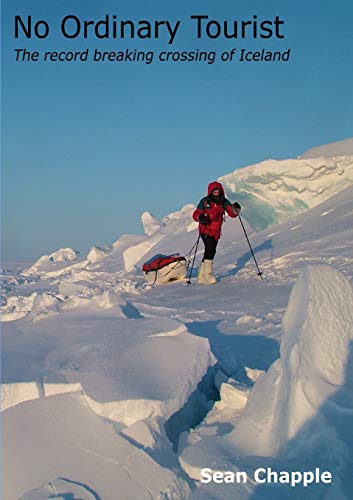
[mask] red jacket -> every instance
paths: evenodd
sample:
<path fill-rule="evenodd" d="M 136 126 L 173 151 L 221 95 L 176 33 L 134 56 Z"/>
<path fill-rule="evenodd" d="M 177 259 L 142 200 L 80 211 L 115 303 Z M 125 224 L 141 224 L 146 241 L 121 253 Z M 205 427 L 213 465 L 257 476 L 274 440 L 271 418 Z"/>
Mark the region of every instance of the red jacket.
<path fill-rule="evenodd" d="M 237 216 L 234 212 L 232 204 L 225 196 L 222 184 L 215 182 L 211 182 L 208 187 L 208 192 L 207 196 L 201 199 L 196 209 L 193 213 L 193 219 L 198 222 L 199 215 L 203 213 L 207 215 L 210 222 L 208 225 L 199 223 L 199 232 L 202 234 L 207 234 L 213 237 L 217 240 L 221 237 L 221 228 L 224 218 L 225 211 L 230 217 L 234 218 Z M 218 188 L 221 192 L 221 198 L 216 202 L 211 199 L 210 196 L 213 190 Z"/>

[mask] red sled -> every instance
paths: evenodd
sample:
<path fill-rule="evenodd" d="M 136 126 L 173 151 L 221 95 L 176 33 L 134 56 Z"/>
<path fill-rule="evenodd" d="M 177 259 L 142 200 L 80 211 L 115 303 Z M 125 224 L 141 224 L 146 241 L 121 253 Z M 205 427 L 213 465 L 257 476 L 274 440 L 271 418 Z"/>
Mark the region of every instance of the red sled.
<path fill-rule="evenodd" d="M 142 268 L 145 277 L 148 282 L 153 284 L 158 283 L 167 283 L 173 281 L 181 280 L 185 278 L 187 273 L 187 262 L 184 256 L 177 254 L 168 255 L 158 254 L 154 256 L 146 262 L 144 263 Z"/>

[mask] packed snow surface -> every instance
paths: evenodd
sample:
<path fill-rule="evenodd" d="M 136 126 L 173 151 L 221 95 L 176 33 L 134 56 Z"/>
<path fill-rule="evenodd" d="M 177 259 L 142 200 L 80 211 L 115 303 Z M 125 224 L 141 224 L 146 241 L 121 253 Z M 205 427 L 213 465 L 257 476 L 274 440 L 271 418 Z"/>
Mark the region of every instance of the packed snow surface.
<path fill-rule="evenodd" d="M 50 397 L 48 400 L 31 401 L 7 410 L 2 416 L 3 434 L 3 498 L 9 500 L 21 499 L 34 500 L 54 498 L 90 499 L 144 499 L 159 498 L 187 498 L 189 491 L 189 487 L 185 480 L 179 477 L 170 470 L 160 466 L 142 450 L 138 448 L 116 433 L 111 425 L 93 413 L 82 396 L 77 393 Z"/>
<path fill-rule="evenodd" d="M 123 235 L 112 246 L 94 246 L 85 257 L 65 248 L 43 257 L 32 266 L 3 268 L 2 309 L 2 368 L 3 498 L 37 500 L 59 497 L 108 500 L 240 498 L 265 498 L 349 499 L 353 498 L 351 425 L 353 414 L 352 387 L 352 294 L 353 216 L 352 157 L 335 155 L 323 158 L 265 162 L 230 174 L 224 182 L 229 197 L 242 203 L 242 218 L 264 278 L 260 281 L 239 219 L 225 221 L 214 265 L 217 285 L 196 285 L 197 270 L 203 255 L 202 243 L 197 249 L 191 287 L 183 281 L 168 285 L 150 286 L 143 277 L 142 264 L 154 255 L 179 253 L 191 261 L 196 249 L 197 225 L 191 218 L 194 205 L 189 204 L 159 220 L 146 212 L 143 216 L 145 235 Z M 334 484 L 292 488 L 276 485 L 236 484 L 200 484 L 200 467 L 253 472 L 254 468 L 269 466 L 283 470 L 328 469 L 334 474 Z"/>

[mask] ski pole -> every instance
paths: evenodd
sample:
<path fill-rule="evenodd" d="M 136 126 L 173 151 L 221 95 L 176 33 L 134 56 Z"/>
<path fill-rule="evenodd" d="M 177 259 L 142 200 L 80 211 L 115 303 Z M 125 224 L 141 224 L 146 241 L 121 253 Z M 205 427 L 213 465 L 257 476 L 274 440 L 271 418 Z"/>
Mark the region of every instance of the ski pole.
<path fill-rule="evenodd" d="M 262 280 L 263 278 L 262 276 L 263 274 L 260 270 L 257 262 L 251 245 L 246 231 L 242 220 L 240 216 L 240 214 L 238 214 L 239 220 L 241 224 L 245 235 L 250 249 L 254 260 L 255 262 L 258 273 L 257 274 Z"/>
<path fill-rule="evenodd" d="M 197 251 L 199 242 L 201 235 L 201 233 L 200 232 L 197 240 L 196 245 L 196 246 L 194 254 L 191 268 L 189 274 L 187 282 L 186 282 L 188 287 L 191 283 L 191 280 L 190 280 L 192 273 L 195 261 Z"/>

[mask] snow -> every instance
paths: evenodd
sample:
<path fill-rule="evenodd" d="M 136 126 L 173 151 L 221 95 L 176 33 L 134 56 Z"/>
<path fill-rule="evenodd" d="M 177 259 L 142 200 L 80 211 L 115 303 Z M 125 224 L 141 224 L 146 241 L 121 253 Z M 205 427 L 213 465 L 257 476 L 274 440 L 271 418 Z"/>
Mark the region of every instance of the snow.
<path fill-rule="evenodd" d="M 180 457 L 181 466 L 192 477 L 198 479 L 202 468 L 209 467 L 215 470 L 237 470 L 257 468 L 259 462 L 252 457 L 264 457 L 280 468 L 282 464 L 290 461 L 302 466 L 314 456 L 316 465 L 322 463 L 338 475 L 342 472 L 342 463 L 352 459 L 350 424 L 353 412 L 352 354 L 353 338 L 353 288 L 343 275 L 329 266 L 321 265 L 309 265 L 302 270 L 292 291 L 282 325 L 283 332 L 281 341 L 280 358 L 272 364 L 268 372 L 260 377 L 251 391 L 245 410 L 231 421 L 235 429 L 224 437 L 208 435 L 202 428 L 196 432 L 197 438 L 192 433 Z M 230 391 L 228 382 L 223 404 L 239 410 L 239 391 Z M 212 498 L 222 498 L 226 491 L 231 494 L 227 485 L 227 490 L 212 491 Z"/>
<path fill-rule="evenodd" d="M 37 493 L 44 495 L 45 491 L 49 493 L 45 498 L 49 498 L 54 493 L 50 483 L 59 488 L 64 488 L 66 496 L 70 497 L 77 493 L 84 494 L 84 498 L 92 498 L 92 492 L 96 494 L 93 498 L 137 498 L 144 499 L 157 498 L 159 494 L 165 494 L 165 498 L 186 498 L 189 488 L 186 481 L 176 475 L 170 470 L 162 468 L 143 451 L 130 444 L 126 439 L 116 434 L 112 426 L 94 414 L 88 407 L 83 397 L 77 394 L 66 394 L 36 401 L 32 401 L 5 411 L 2 418 L 4 463 L 3 473 L 6 480 L 3 485 L 3 497 L 9 500 L 16 499 L 26 494 L 32 500 L 38 500 Z M 168 492 L 173 492 L 177 494 L 168 496 Z M 81 491 L 77 489 L 80 485 Z"/>
<path fill-rule="evenodd" d="M 137 269 L 137 263 L 141 261 L 141 260 L 151 249 L 155 247 L 157 243 L 159 243 L 163 236 L 159 234 L 154 234 L 153 236 L 140 243 L 125 250 L 123 256 L 125 264 L 125 271 L 129 272 Z"/>
<path fill-rule="evenodd" d="M 90 249 L 90 250 L 87 256 L 87 260 L 93 264 L 105 258 L 111 252 L 111 248 L 107 246 L 106 247 L 94 246 Z"/>
<path fill-rule="evenodd" d="M 172 254 L 177 252 L 172 250 L 168 251 L 160 251 L 161 248 L 165 248 L 166 243 L 170 245 L 172 235 L 174 240 L 175 236 L 182 232 L 182 238 L 184 238 L 184 232 L 189 233 L 197 228 L 197 224 L 191 218 L 192 213 L 195 209 L 194 205 L 189 204 L 184 206 L 181 210 L 172 213 L 166 216 L 160 221 L 149 214 L 145 212 L 142 216 L 142 221 L 144 225 L 147 238 L 136 245 L 132 246 L 125 250 L 123 254 L 126 272 L 130 272 L 142 265 L 143 260 L 148 260 L 153 254 L 158 253 Z M 186 239 L 191 241 L 190 237 L 186 233 Z M 154 251 L 158 244 L 158 252 Z"/>
<path fill-rule="evenodd" d="M 2 383 L 1 388 L 1 407 L 2 411 L 15 405 L 25 401 L 36 399 L 40 397 L 39 391 L 37 383 L 35 381 L 31 382 L 24 382 L 5 384 L 7 383 Z"/>
<path fill-rule="evenodd" d="M 75 261 L 78 257 L 78 253 L 74 250 L 70 248 L 63 248 L 56 251 L 49 255 L 44 255 L 39 259 L 29 268 L 28 273 L 36 273 L 49 270 L 52 268 L 52 264 L 57 263 L 63 263 Z"/>
<path fill-rule="evenodd" d="M 12 296 L 5 298 L 5 302 L 2 308 L 1 322 L 11 321 L 22 318 L 28 314 L 31 310 L 33 306 L 34 301 L 37 296 L 36 291 L 29 296 Z"/>
<path fill-rule="evenodd" d="M 121 318 L 114 307 L 97 309 L 90 303 L 67 312 L 37 320 L 7 323 L 3 331 L 3 344 L 6 354 L 2 377 L 2 409 L 9 417 L 3 420 L 3 428 L 10 442 L 5 449 L 5 469 L 8 479 L 5 490 L 5 498 L 14 498 L 32 490 L 46 491 L 48 482 L 61 477 L 68 477 L 80 484 L 86 484 L 104 496 L 119 486 L 126 498 L 135 491 L 137 498 L 149 498 L 146 488 L 154 496 L 165 488 L 165 498 L 181 498 L 189 488 L 185 480 L 176 479 L 172 471 L 163 471 L 153 459 L 143 453 L 130 464 L 134 475 L 109 470 L 109 481 L 104 484 L 106 462 L 118 465 L 127 462 L 125 447 L 129 446 L 131 457 L 141 452 L 111 429 L 109 441 L 115 443 L 107 447 L 102 445 L 102 430 L 94 422 L 105 421 L 113 423 L 117 430 L 125 430 L 125 435 L 147 448 L 151 444 L 134 428 L 134 424 L 142 425 L 156 436 L 160 436 L 153 446 L 158 447 L 163 438 L 166 455 L 174 455 L 164 429 L 164 422 L 182 407 L 214 360 L 206 340 L 190 334 L 182 323 L 174 320 L 138 319 Z M 72 412 L 73 399 L 69 399 L 57 408 L 52 399 L 76 391 L 80 393 L 80 406 L 84 406 L 85 414 Z M 70 450 L 77 440 L 77 434 L 73 437 L 76 428 L 85 428 L 85 420 L 92 414 L 97 420 L 86 424 L 86 443 L 79 454 Z M 40 456 L 33 468 L 26 466 L 28 455 L 19 453 L 17 447 L 22 447 L 22 440 L 34 456 Z M 82 473 L 87 454 L 100 456 L 98 463 L 85 463 L 91 472 Z M 29 435 L 22 436 L 21 427 L 27 419 L 31 419 L 32 430 Z M 109 449 L 122 448 L 121 455 L 125 460 L 112 458 Z M 15 480 L 17 467 L 27 469 L 21 480 Z M 17 454 L 22 456 L 14 464 L 11 457 Z M 94 467 L 100 470 L 99 479 L 93 473 Z M 91 441 L 93 429 L 98 442 Z M 183 359 L 183 370 L 181 373 L 179 359 Z M 141 473 L 146 474 L 141 488 Z M 49 451 L 42 453 L 46 445 Z"/>
<path fill-rule="evenodd" d="M 264 229 L 276 223 L 287 220 L 323 202 L 353 184 L 353 153 L 349 156 L 339 156 L 331 158 L 309 158 L 282 160 L 269 160 L 237 170 L 220 178 L 229 196 L 236 197 L 246 211 L 246 217 L 251 226 L 258 230 Z"/>
<path fill-rule="evenodd" d="M 301 157 L 302 158 L 329 157 L 348 155 L 353 155 L 353 138 L 347 138 L 347 139 L 312 148 L 305 152 Z"/>
<path fill-rule="evenodd" d="M 82 308 L 76 308 L 71 312 L 42 319 L 34 325 L 30 322 L 5 326 L 4 335 L 10 336 L 12 342 L 24 335 L 29 343 L 27 347 L 29 352 L 23 355 L 22 364 L 34 365 L 29 346 L 34 350 L 39 337 L 43 343 L 49 338 L 56 346 L 40 360 L 35 374 L 30 374 L 34 381 L 50 378 L 50 383 L 64 381 L 68 384 L 80 383 L 90 403 L 94 407 L 96 412 L 125 425 L 130 425 L 136 421 L 152 416 L 161 416 L 166 419 L 182 406 L 209 366 L 214 363 L 207 341 L 196 336 L 190 335 L 183 324 L 174 320 L 136 319 L 127 319 L 115 311 L 115 307 L 95 309 L 85 304 Z M 8 363 L 9 373 L 5 366 L 3 374 L 3 381 L 14 382 L 14 367 L 10 356 Z M 183 378 L 179 373 L 179 358 L 183 359 Z"/>
<path fill-rule="evenodd" d="M 123 235 L 111 246 L 93 246 L 86 257 L 64 248 L 42 258 L 28 268 L 9 266 L 3 272 L 2 309 L 2 403 L 4 462 L 3 498 L 36 500 L 58 496 L 87 499 L 200 498 L 302 498 L 351 499 L 353 492 L 351 419 L 353 414 L 352 362 L 353 302 L 352 290 L 353 210 L 352 156 L 342 156 L 338 149 L 329 157 L 263 162 L 222 177 L 229 197 L 243 206 L 243 220 L 265 280 L 258 280 L 252 256 L 239 221 L 227 218 L 217 252 L 214 269 L 218 284 L 200 287 L 195 280 L 203 252 L 202 244 L 198 247 L 190 287 L 184 281 L 154 286 L 145 283 L 141 264 L 157 253 L 172 254 L 177 252 L 191 260 L 198 234 L 191 216 L 194 206 L 189 204 L 159 219 L 144 211 L 145 235 Z M 224 471 L 246 470 L 251 476 L 255 468 L 269 466 L 282 470 L 331 470 L 335 477 L 332 485 L 297 486 L 246 484 L 200 484 L 200 467 Z"/>
<path fill-rule="evenodd" d="M 161 230 L 164 226 L 164 224 L 151 214 L 147 211 L 143 213 L 141 217 L 141 221 L 144 227 L 145 233 L 147 236 L 151 236 L 156 232 Z"/>

